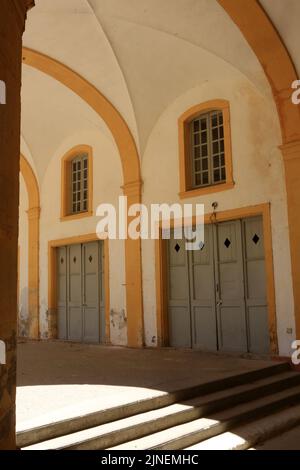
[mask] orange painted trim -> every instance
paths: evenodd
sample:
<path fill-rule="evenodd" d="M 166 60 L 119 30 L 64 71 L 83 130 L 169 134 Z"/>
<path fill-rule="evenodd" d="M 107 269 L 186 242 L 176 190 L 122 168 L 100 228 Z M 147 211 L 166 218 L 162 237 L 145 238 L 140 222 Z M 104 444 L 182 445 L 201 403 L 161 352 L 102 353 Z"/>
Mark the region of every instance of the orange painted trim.
<path fill-rule="evenodd" d="M 214 193 L 220 192 L 231 189 L 235 186 L 234 182 L 225 182 L 227 183 L 216 184 L 211 186 L 189 190 L 185 192 L 181 193 L 179 193 L 180 199 L 185 199 L 194 197 L 198 197 L 209 194 Z"/>
<path fill-rule="evenodd" d="M 179 198 L 185 198 L 194 197 L 221 191 L 233 188 L 234 184 L 233 177 L 232 154 L 230 119 L 230 108 L 228 100 L 219 99 L 215 99 L 194 106 L 190 108 L 181 115 L 178 120 L 179 168 L 180 187 Z M 201 114 L 213 110 L 221 110 L 223 114 L 224 140 L 226 179 L 225 183 L 196 188 L 191 187 L 190 149 L 189 126 L 191 121 Z"/>
<path fill-rule="evenodd" d="M 141 242 L 140 238 L 134 240 L 128 237 L 125 241 L 125 266 L 126 288 L 127 322 L 127 338 L 128 346 L 133 347 L 144 347 L 144 317 L 139 313 L 143 311 L 142 270 Z M 128 207 L 134 204 L 141 204 L 141 182 L 132 182 L 122 187 L 125 196 L 127 196 Z M 128 217 L 128 226 L 134 217 Z"/>
<path fill-rule="evenodd" d="M 74 214 L 63 216 L 60 217 L 60 221 L 63 222 L 71 221 L 74 220 L 81 219 L 94 216 L 93 211 L 84 211 L 86 212 L 82 212 Z"/>
<path fill-rule="evenodd" d="M 56 248 L 63 246 L 66 246 L 74 244 L 82 244 L 100 240 L 96 233 L 88 234 L 48 241 L 48 312 L 49 324 L 48 329 L 50 338 L 57 338 L 57 273 L 56 252 Z M 105 343 L 110 344 L 110 298 L 109 275 L 109 240 L 104 238 L 104 269 L 105 309 L 106 327 L 105 325 L 106 338 Z"/>
<path fill-rule="evenodd" d="M 68 245 L 79 244 L 87 243 L 100 240 L 96 233 L 89 233 L 91 234 L 86 234 L 69 237 L 64 238 L 60 239 L 52 240 L 48 242 L 48 246 L 55 248 Z"/>
<path fill-rule="evenodd" d="M 31 339 L 38 339 L 40 335 L 39 306 L 39 286 L 40 282 L 39 273 L 39 257 L 40 235 L 40 199 L 38 182 L 32 168 L 29 163 L 23 155 L 20 155 L 20 171 L 25 183 L 28 195 L 29 206 L 27 211 L 28 217 L 28 300 L 29 322 L 29 330 L 28 334 Z"/>
<path fill-rule="evenodd" d="M 136 187 L 134 191 L 130 188 L 130 204 L 141 202 L 141 188 L 142 182 L 141 178 L 140 161 L 135 141 L 127 124 L 119 112 L 100 91 L 77 73 L 58 61 L 41 53 L 24 47 L 22 53 L 23 63 L 36 69 L 50 76 L 70 89 L 88 104 L 104 121 L 110 130 L 113 136 L 119 151 L 123 171 L 124 195 L 132 185 Z M 128 346 L 135 347 L 142 347 L 144 343 L 142 284 L 142 271 L 141 248 L 140 240 L 134 240 L 126 239 L 125 244 L 126 299 L 127 315 Z"/>
<path fill-rule="evenodd" d="M 269 203 L 239 208 L 231 210 L 223 211 L 212 214 L 205 214 L 204 220 L 206 224 L 212 223 L 212 218 L 216 222 L 220 222 L 261 215 L 263 219 L 264 243 L 267 286 L 268 317 L 269 321 L 270 354 L 278 355 L 278 346 L 276 316 L 275 291 L 273 258 L 271 224 L 270 205 Z M 167 310 L 168 294 L 167 267 L 166 268 L 167 252 L 167 242 L 160 237 L 155 243 L 156 275 L 156 283 L 157 327 L 158 346 L 167 346 L 169 341 L 168 336 L 168 314 Z M 172 225 L 174 226 L 174 220 Z"/>
<path fill-rule="evenodd" d="M 85 217 L 89 217 L 93 215 L 93 152 L 92 148 L 88 145 L 77 145 L 67 152 L 63 157 L 61 161 L 61 214 L 60 221 L 66 221 L 80 219 Z M 88 206 L 87 211 L 76 214 L 69 214 L 70 200 L 70 190 L 71 168 L 70 164 L 73 158 L 82 153 L 88 154 Z"/>
<path fill-rule="evenodd" d="M 26 187 L 28 192 L 29 208 L 40 207 L 40 202 L 39 187 L 37 179 L 31 166 L 26 158 L 21 154 L 20 157 L 20 171 L 24 179 Z"/>

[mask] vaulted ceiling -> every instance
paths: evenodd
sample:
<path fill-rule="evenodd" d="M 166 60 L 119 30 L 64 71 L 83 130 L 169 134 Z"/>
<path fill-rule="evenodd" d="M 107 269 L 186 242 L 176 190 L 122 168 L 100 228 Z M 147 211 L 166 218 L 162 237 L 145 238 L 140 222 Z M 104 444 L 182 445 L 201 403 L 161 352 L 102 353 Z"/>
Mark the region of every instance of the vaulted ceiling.
<path fill-rule="evenodd" d="M 25 46 L 46 54 L 68 66 L 84 77 L 104 94 L 119 111 L 127 123 L 134 137 L 141 156 L 145 148 L 149 136 L 159 116 L 175 99 L 188 90 L 212 80 L 247 78 L 258 91 L 271 99 L 270 88 L 260 64 L 239 30 L 216 0 L 36 0 L 36 7 L 29 12 L 24 41 Z M 38 176 L 42 179 L 51 158 L 63 139 L 83 129 L 97 129 L 105 134 L 109 134 L 100 118 L 79 98 L 59 83 L 44 74 L 24 65 L 23 70 L 22 104 L 22 136 L 33 158 Z M 300 71 L 300 61 L 296 46 L 300 43 L 300 30 L 296 21 L 300 14 L 300 0 L 261 0 L 264 6 L 286 43 Z"/>

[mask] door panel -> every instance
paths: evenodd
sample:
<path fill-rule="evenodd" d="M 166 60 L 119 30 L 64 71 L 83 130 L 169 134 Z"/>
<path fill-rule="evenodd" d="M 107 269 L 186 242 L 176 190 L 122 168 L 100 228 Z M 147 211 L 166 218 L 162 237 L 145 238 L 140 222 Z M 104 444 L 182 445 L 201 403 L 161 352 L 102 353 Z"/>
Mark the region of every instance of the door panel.
<path fill-rule="evenodd" d="M 246 286 L 247 288 L 248 299 L 256 299 L 262 301 L 266 304 L 266 285 L 265 264 L 265 260 L 255 260 L 247 259 L 246 262 L 247 284 Z"/>
<path fill-rule="evenodd" d="M 217 257 L 216 261 L 217 291 L 218 338 L 219 340 L 219 349 L 225 351 L 232 351 L 247 352 L 247 341 L 246 318 L 244 292 L 244 284 L 241 231 L 241 221 L 232 221 L 219 224 L 215 226 L 216 242 L 216 250 Z"/>
<path fill-rule="evenodd" d="M 68 339 L 72 341 L 82 341 L 82 268 L 81 249 L 81 245 L 72 245 L 67 248 L 69 261 L 68 264 L 69 270 L 68 303 Z"/>
<path fill-rule="evenodd" d="M 212 225 L 205 225 L 204 238 L 205 242 L 202 250 L 189 251 L 188 256 L 189 260 L 190 280 L 191 313 L 192 327 L 192 346 L 203 350 L 214 351 L 217 349 L 216 311 L 215 304 L 215 286 L 214 275 L 213 252 L 213 246 Z"/>
<path fill-rule="evenodd" d="M 177 307 L 173 306 L 169 308 L 169 342 L 170 346 L 174 347 L 183 348 L 191 348 L 191 339 L 190 320 L 190 316 L 187 307 Z"/>
<path fill-rule="evenodd" d="M 266 288 L 265 255 L 264 247 L 263 226 L 262 217 L 256 217 L 243 220 L 243 232 L 245 251 L 244 259 L 246 279 L 245 286 L 245 292 L 247 312 L 249 352 L 258 353 L 264 354 L 269 352 L 269 339 L 268 314 Z"/>
<path fill-rule="evenodd" d="M 62 247 L 57 249 L 56 255 L 57 277 L 57 316 L 58 338 L 62 340 L 67 339 L 67 252 L 66 247 Z"/>
<path fill-rule="evenodd" d="M 198 307 L 194 306 L 192 310 L 193 334 L 192 338 L 193 342 L 193 347 L 200 349 L 203 351 L 217 351 L 217 331 L 215 309 L 214 307 L 204 307 L 206 306 Z"/>
<path fill-rule="evenodd" d="M 99 246 L 98 242 L 95 242 L 82 245 L 83 261 L 83 342 L 99 342 L 100 336 L 99 300 L 99 256 Z"/>
<path fill-rule="evenodd" d="M 170 346 L 177 347 L 191 347 L 191 325 L 189 299 L 189 276 L 188 269 L 187 252 L 185 248 L 185 240 L 170 239 L 168 246 L 169 274 L 168 279 L 168 290 L 169 306 L 168 310 L 169 326 L 169 340 Z"/>
<path fill-rule="evenodd" d="M 58 326 L 58 338 L 79 342 L 105 342 L 105 310 L 104 287 L 104 257 L 103 242 L 92 242 L 90 243 L 66 246 L 57 248 L 57 304 Z"/>
<path fill-rule="evenodd" d="M 247 310 L 248 310 L 248 319 L 249 341 L 249 352 L 260 354 L 268 354 L 270 351 L 269 326 L 268 325 L 268 311 L 267 307 L 261 306 L 249 306 Z"/>
<path fill-rule="evenodd" d="M 169 341 L 171 346 L 180 347 L 192 347 L 211 351 L 269 353 L 268 315 L 262 217 L 251 218 L 214 224 L 205 225 L 205 243 L 202 250 L 186 251 L 184 240 L 171 239 L 168 244 L 168 289 Z"/>

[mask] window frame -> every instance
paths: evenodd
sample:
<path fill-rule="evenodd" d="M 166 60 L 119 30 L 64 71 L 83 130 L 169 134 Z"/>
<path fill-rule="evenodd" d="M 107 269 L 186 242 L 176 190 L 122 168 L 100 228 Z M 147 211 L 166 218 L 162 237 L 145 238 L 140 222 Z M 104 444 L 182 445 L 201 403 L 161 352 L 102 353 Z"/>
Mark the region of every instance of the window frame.
<path fill-rule="evenodd" d="M 179 152 L 179 164 L 180 186 L 179 198 L 188 198 L 226 190 L 232 189 L 234 185 L 232 165 L 231 133 L 230 124 L 230 110 L 228 100 L 218 99 L 205 102 L 192 107 L 185 112 L 178 120 Z M 224 145 L 226 180 L 197 187 L 193 186 L 193 171 L 192 167 L 193 161 L 191 143 L 191 134 L 190 126 L 193 121 L 202 114 L 207 114 L 214 111 L 221 111 L 223 115 Z"/>
<path fill-rule="evenodd" d="M 62 221 L 78 219 L 85 217 L 89 217 L 93 215 L 93 161 L 92 148 L 87 145 L 79 145 L 67 152 L 62 159 L 61 166 L 61 215 L 60 220 Z M 73 213 L 72 210 L 72 166 L 73 160 L 83 154 L 87 154 L 88 168 L 87 188 L 88 192 L 87 205 L 87 210 Z"/>

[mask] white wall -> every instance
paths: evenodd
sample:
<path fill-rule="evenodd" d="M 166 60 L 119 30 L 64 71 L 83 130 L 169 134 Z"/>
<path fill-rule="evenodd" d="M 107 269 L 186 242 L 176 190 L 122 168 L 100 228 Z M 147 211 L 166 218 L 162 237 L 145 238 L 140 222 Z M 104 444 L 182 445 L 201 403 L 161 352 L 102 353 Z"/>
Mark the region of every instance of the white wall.
<path fill-rule="evenodd" d="M 279 354 L 286 355 L 290 353 L 290 345 L 295 336 L 295 328 L 287 217 L 284 171 L 281 154 L 278 148 L 280 144 L 280 131 L 276 109 L 272 101 L 266 101 L 252 86 L 247 79 L 234 79 L 210 81 L 201 87 L 194 88 L 178 98 L 161 116 L 151 134 L 142 161 L 142 171 L 144 183 L 143 202 L 147 204 L 164 202 L 169 203 L 180 202 L 179 195 L 178 133 L 177 120 L 180 115 L 192 106 L 211 99 L 222 98 L 230 101 L 232 141 L 233 169 L 235 187 L 231 190 L 185 200 L 182 202 L 204 203 L 206 213 L 212 211 L 211 203 L 216 200 L 220 211 L 270 202 L 273 245 Z M 156 336 L 156 303 L 155 280 L 155 242 L 145 240 L 142 245 L 143 265 L 144 317 L 145 322 L 146 344 L 153 347 L 153 341 Z M 287 328 L 292 328 L 293 334 L 287 334 Z"/>
<path fill-rule="evenodd" d="M 281 141 L 277 113 L 273 102 L 257 92 L 247 79 L 233 75 L 221 81 L 217 78 L 188 91 L 173 102 L 160 116 L 148 139 L 145 151 L 142 156 L 143 200 L 145 204 L 179 202 L 178 128 L 177 123 L 178 117 L 193 105 L 212 99 L 222 98 L 230 101 L 231 119 L 234 189 L 184 201 L 205 203 L 205 212 L 210 212 L 212 201 L 218 201 L 220 211 L 270 202 L 271 208 L 278 338 L 280 355 L 290 354 L 290 345 L 295 336 L 295 329 L 285 190 L 283 162 L 278 146 Z M 94 153 L 94 211 L 101 202 L 110 202 L 117 206 L 123 182 L 120 158 L 113 140 L 99 129 L 81 131 L 65 139 L 53 155 L 47 167 L 44 178 L 40 183 L 41 191 L 40 281 L 40 312 L 42 337 L 47 337 L 48 327 L 48 241 L 95 232 L 98 220 L 96 216 L 67 222 L 60 222 L 60 191 L 61 159 L 66 152 L 76 145 L 87 144 L 92 146 Z M 110 283 L 111 339 L 113 344 L 127 344 L 125 285 L 124 241 L 110 241 Z M 156 318 L 155 259 L 155 241 L 148 240 L 142 242 L 144 314 L 146 345 L 155 347 L 157 335 Z M 20 234 L 21 253 L 26 251 L 26 222 L 21 212 L 22 235 Z M 25 297 L 27 283 L 25 270 L 21 268 L 21 291 Z M 292 335 L 286 332 L 292 327 Z"/>
<path fill-rule="evenodd" d="M 95 233 L 99 217 L 94 216 L 71 221 L 60 221 L 60 212 L 61 190 L 60 182 L 61 170 L 61 159 L 67 151 L 77 145 L 84 144 L 90 145 L 93 149 L 94 188 L 93 207 L 95 214 L 97 206 L 101 203 L 107 203 L 118 204 L 118 197 L 122 194 L 121 185 L 123 184 L 120 158 L 117 149 L 112 141 L 99 131 L 82 131 L 64 141 L 62 145 L 58 148 L 50 162 L 41 185 L 41 226 L 40 249 L 40 316 L 42 337 L 46 338 L 48 333 L 48 241 L 87 234 Z M 110 241 L 109 258 L 111 325 L 111 340 L 113 344 L 127 344 L 127 328 L 124 318 L 126 314 L 125 299 L 125 274 L 124 241 Z"/>

